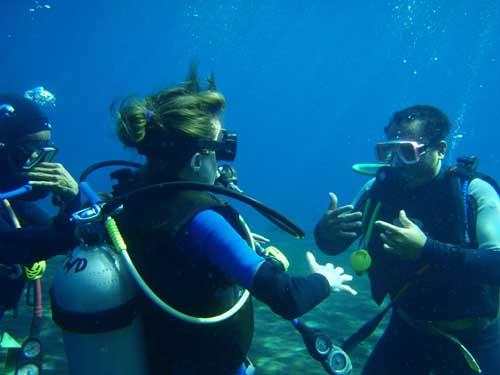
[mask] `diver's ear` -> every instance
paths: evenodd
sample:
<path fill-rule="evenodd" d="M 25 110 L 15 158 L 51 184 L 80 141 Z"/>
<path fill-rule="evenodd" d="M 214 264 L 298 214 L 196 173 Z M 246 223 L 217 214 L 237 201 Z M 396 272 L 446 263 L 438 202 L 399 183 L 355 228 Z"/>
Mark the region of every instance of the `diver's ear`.
<path fill-rule="evenodd" d="M 191 168 L 195 173 L 199 173 L 200 170 L 202 165 L 202 155 L 198 152 L 196 152 L 191 158 L 190 162 L 190 166 Z"/>
<path fill-rule="evenodd" d="M 447 151 L 448 146 L 446 141 L 442 140 L 443 141 L 440 141 L 437 147 L 439 159 L 444 159 L 445 156 Z"/>

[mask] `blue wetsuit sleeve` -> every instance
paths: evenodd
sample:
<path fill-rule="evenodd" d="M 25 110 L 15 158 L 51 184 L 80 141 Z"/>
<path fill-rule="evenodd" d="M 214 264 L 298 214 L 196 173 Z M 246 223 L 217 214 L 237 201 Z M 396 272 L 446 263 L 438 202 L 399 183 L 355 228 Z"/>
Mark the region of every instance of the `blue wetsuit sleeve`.
<path fill-rule="evenodd" d="M 177 239 L 179 244 L 186 250 L 190 252 L 195 257 L 208 259 L 210 263 L 229 275 L 241 285 L 247 288 L 251 287 L 255 273 L 265 259 L 256 254 L 242 238 L 224 218 L 223 216 L 212 210 L 206 210 L 197 214 L 180 233 Z"/>
<path fill-rule="evenodd" d="M 237 282 L 250 290 L 255 297 L 265 303 L 276 313 L 287 319 L 292 319 L 305 313 L 325 299 L 330 293 L 330 287 L 325 277 L 319 274 L 314 274 L 304 277 L 295 277 L 288 274 L 271 262 L 267 261 L 255 253 L 227 221 L 219 214 L 211 210 L 207 210 L 199 213 L 185 225 L 178 235 L 177 244 L 194 257 L 208 259 L 210 263 L 232 277 Z"/>
<path fill-rule="evenodd" d="M 467 249 L 456 245 L 443 243 L 429 238 L 424 247 L 423 256 L 424 260 L 444 270 L 454 272 L 461 277 L 465 274 L 471 281 L 495 285 L 500 285 L 500 200 L 494 188 L 485 181 L 475 178 L 471 183 L 469 189 L 469 194 L 473 196 L 477 204 L 476 236 L 479 247 L 478 249 Z"/>

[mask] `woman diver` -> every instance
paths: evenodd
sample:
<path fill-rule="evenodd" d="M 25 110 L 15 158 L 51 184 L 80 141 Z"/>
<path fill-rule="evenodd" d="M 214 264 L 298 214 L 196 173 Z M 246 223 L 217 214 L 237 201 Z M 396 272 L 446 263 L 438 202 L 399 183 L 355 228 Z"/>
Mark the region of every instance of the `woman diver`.
<path fill-rule="evenodd" d="M 324 266 L 317 264 L 312 254 L 308 253 L 308 262 L 313 273 L 305 277 L 290 276 L 275 263 L 256 254 L 244 239 L 244 229 L 237 212 L 227 203 L 206 192 L 184 190 L 171 193 L 156 191 L 145 193 L 126 203 L 119 218 L 120 227 L 137 269 L 154 292 L 177 309 L 195 316 L 210 316 L 228 310 L 238 298 L 242 287 L 285 319 L 292 319 L 305 313 L 329 296 L 330 292 L 342 290 L 355 294 L 354 290 L 344 283 L 353 278 L 331 264 Z M 213 184 L 217 176 L 217 160 L 234 160 L 237 140 L 222 128 L 220 117 L 225 104 L 224 96 L 215 90 L 214 82 L 210 79 L 208 90 L 201 91 L 195 74 L 183 87 L 175 87 L 144 98 L 128 98 L 121 103 L 118 113 L 117 129 L 118 137 L 125 146 L 135 148 L 147 161 L 133 183 L 133 189 L 163 182 L 185 181 Z M 142 307 L 150 374 L 205 374 L 232 375 L 245 373 L 245 359 L 250 346 L 253 333 L 253 312 L 250 298 L 235 315 L 219 323 L 207 325 L 196 325 L 171 317 L 145 297 Z"/>

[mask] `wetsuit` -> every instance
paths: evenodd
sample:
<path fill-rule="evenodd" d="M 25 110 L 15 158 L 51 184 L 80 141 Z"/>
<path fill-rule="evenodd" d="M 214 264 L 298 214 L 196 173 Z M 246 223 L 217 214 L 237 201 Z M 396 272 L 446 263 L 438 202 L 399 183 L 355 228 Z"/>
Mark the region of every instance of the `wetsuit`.
<path fill-rule="evenodd" d="M 431 267 L 403 296 L 395 308 L 388 326 L 369 358 L 363 371 L 365 375 L 392 374 L 419 375 L 432 373 L 443 374 L 474 374 L 458 348 L 442 335 L 436 335 L 421 327 L 420 323 L 426 321 L 437 321 L 440 329 L 455 336 L 473 355 L 486 375 L 497 374 L 500 367 L 500 343 L 498 323 L 498 288 L 500 281 L 500 200 L 494 188 L 483 180 L 473 179 L 468 186 L 467 193 L 475 219 L 473 226 L 474 245 L 466 246 L 451 239 L 453 223 L 458 217 L 449 211 L 454 203 L 444 187 L 443 171 L 437 178 L 421 189 L 420 194 L 411 192 L 393 207 L 392 218 L 397 217 L 398 209 L 405 209 L 410 219 L 424 224 L 423 230 L 428 236 L 421 258 L 416 262 L 406 262 L 380 251 L 380 245 L 373 243 L 375 269 L 369 270 L 373 297 L 380 304 L 387 292 L 393 295 L 402 285 L 403 275 L 413 275 L 416 268 L 426 264 Z M 473 322 L 470 327 L 458 327 L 446 324 L 447 321 Z M 367 192 L 376 189 L 372 180 L 363 190 Z M 389 201 L 399 199 L 396 194 L 384 193 Z M 319 240 L 317 244 L 325 250 L 327 246 Z M 390 215 L 382 219 L 391 221 Z M 414 199 L 413 206 L 410 201 L 414 197 L 419 197 Z"/>
<path fill-rule="evenodd" d="M 238 215 L 230 206 L 207 193 L 197 192 L 180 192 L 168 196 L 149 194 L 125 206 L 119 224 L 137 268 L 146 281 L 159 296 L 178 309 L 194 316 L 210 316 L 222 313 L 234 304 L 241 294 L 241 286 L 248 288 L 253 295 L 270 306 L 273 311 L 287 319 L 292 319 L 308 311 L 328 296 L 330 292 L 329 283 L 323 275 L 313 274 L 306 277 L 292 277 L 281 270 L 277 265 L 258 256 L 243 239 L 244 234 L 237 220 Z M 253 333 L 253 308 L 250 300 L 232 317 L 220 323 L 208 325 L 197 325 L 184 322 L 169 316 L 145 298 L 142 311 L 145 323 L 147 351 L 152 374 L 190 375 L 203 374 L 233 375 L 239 372 L 250 346 Z"/>
<path fill-rule="evenodd" d="M 500 286 L 500 203 L 497 192 L 487 183 L 479 179 L 471 180 L 468 193 L 476 203 L 476 236 L 479 247 L 477 251 L 442 242 L 428 238 L 422 254 L 422 261 L 432 265 L 446 273 L 455 273 L 456 277 L 493 286 Z M 466 364 L 457 347 L 441 336 L 434 336 L 409 326 L 396 311 L 392 316 L 388 326 L 365 365 L 364 374 L 426 374 L 433 370 L 440 374 L 475 374 Z M 484 375 L 496 375 L 500 368 L 500 335 L 498 318 L 491 323 L 475 328 L 451 331 L 472 354 L 480 366 Z M 467 295 L 451 297 L 467 299 Z M 444 295 L 443 304 L 450 297 Z"/>

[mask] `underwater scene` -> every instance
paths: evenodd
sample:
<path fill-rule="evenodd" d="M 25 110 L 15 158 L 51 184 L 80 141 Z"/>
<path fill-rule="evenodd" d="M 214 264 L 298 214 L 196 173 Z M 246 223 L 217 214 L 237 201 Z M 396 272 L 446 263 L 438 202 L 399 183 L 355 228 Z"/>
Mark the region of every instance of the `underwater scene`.
<path fill-rule="evenodd" d="M 179 364 L 140 373 L 130 369 L 143 358 L 125 351 L 127 336 L 113 338 L 117 350 L 96 346 L 95 374 L 252 374 L 250 366 L 240 365 L 246 354 L 258 375 L 305 374 L 365 375 L 500 374 L 500 329 L 497 323 L 500 279 L 500 153 L 500 2 L 493 0 L 391 0 L 377 1 L 299 0 L 1 0 L 0 25 L 0 338 L 0 374 L 84 375 L 92 372 L 70 370 L 64 346 L 62 329 L 52 320 L 51 295 L 55 307 L 90 261 L 68 251 L 101 242 L 120 248 L 106 220 L 115 213 L 138 272 L 156 293 L 181 296 L 178 309 L 196 317 L 223 313 L 207 301 L 200 310 L 193 301 L 204 301 L 206 289 L 220 302 L 230 298 L 216 287 L 240 285 L 250 290 L 253 307 L 253 336 L 249 317 L 241 331 L 231 322 L 246 314 L 244 306 L 228 318 L 228 332 L 191 334 L 196 359 L 224 358 L 217 345 L 227 349 L 228 367 L 207 364 L 205 371 Z M 154 249 L 164 242 L 150 233 L 166 226 L 175 247 L 194 250 L 194 261 L 158 254 L 134 257 L 133 246 L 146 243 Z M 92 190 L 77 184 L 89 165 L 123 159 L 131 169 L 147 164 L 136 181 L 127 173 L 109 176 L 121 166 L 102 166 L 85 177 Z M 258 255 L 245 253 L 234 237 L 221 237 L 224 230 L 254 234 Z M 221 201 L 207 198 L 207 184 L 234 192 L 209 191 L 231 204 L 247 223 L 240 223 Z M 150 339 L 157 321 L 166 336 L 171 328 L 156 312 L 147 319 Z M 105 257 L 118 271 L 128 267 L 127 256 L 119 252 Z M 93 297 L 92 287 L 82 287 L 82 296 L 71 295 L 84 311 Z M 214 227 L 194 227 L 193 218 L 212 210 Z M 158 349 L 163 335 L 148 346 L 147 356 L 168 357 L 167 347 Z M 97 367 L 108 349 L 123 368 Z M 147 190 L 150 185 L 191 181 L 204 186 L 170 187 Z M 22 267 L 47 258 L 38 279 Z M 72 313 L 58 312 L 59 321 L 78 325 L 81 312 Z M 32 352 L 20 357 L 20 347 L 36 335 Z M 199 230 L 212 240 L 188 242 L 190 234 Z M 171 361 L 183 362 L 184 340 Z M 30 280 L 28 289 L 12 280 Z M 168 211 L 164 223 L 155 214 Z M 103 305 L 110 306 L 117 297 L 113 294 Z M 171 337 L 182 336 L 183 324 Z M 197 191 L 196 199 L 181 192 Z M 299 320 L 309 327 L 300 333 Z M 207 280 L 198 276 L 208 267 Z M 235 252 L 216 251 L 229 246 Z"/>

